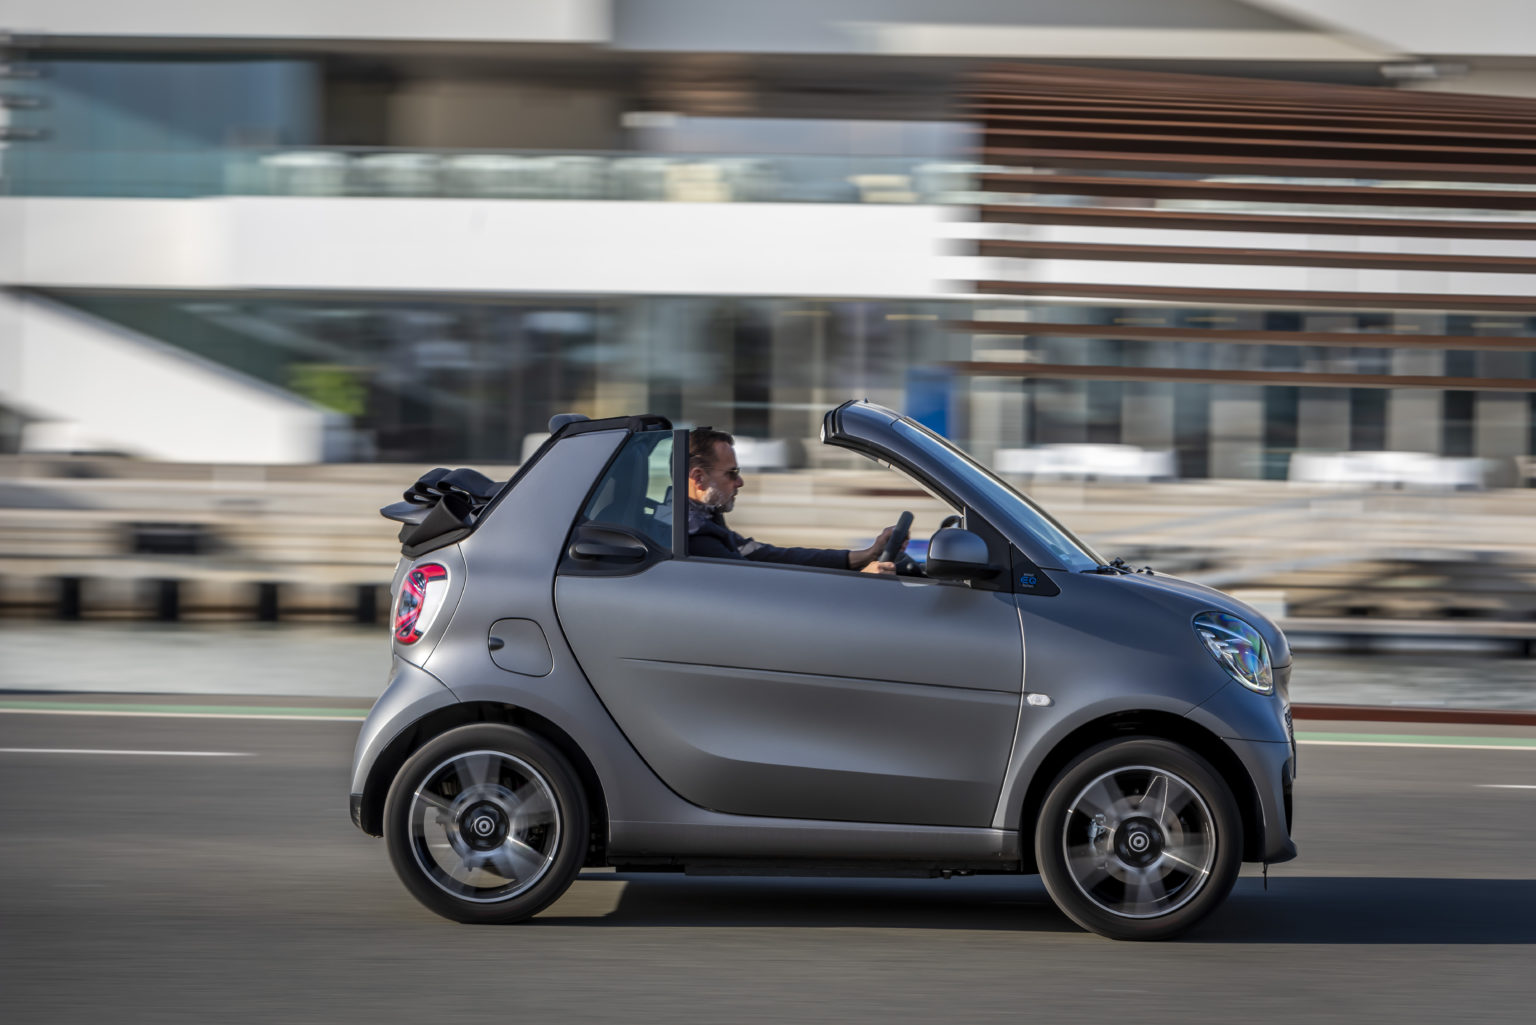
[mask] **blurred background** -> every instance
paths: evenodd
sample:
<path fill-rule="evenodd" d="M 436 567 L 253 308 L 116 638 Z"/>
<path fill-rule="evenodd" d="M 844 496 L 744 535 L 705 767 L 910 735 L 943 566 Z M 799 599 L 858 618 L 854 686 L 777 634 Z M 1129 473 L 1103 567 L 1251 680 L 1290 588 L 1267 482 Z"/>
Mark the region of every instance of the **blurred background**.
<path fill-rule="evenodd" d="M 1536 707 L 1536 415 L 1536 10 L 1520 0 L 1409 4 L 1369 0 L 599 0 L 194 4 L 179 0 L 4 0 L 0 23 L 0 597 L 12 658 L 0 670 L 5 689 L 79 685 L 139 691 L 221 686 L 370 694 L 384 683 L 387 586 L 399 549 L 378 510 L 428 467 L 470 465 L 501 479 L 538 444 L 551 413 L 653 413 L 735 432 L 750 481 L 732 525 L 780 543 L 860 544 L 921 494 L 814 440 L 824 411 L 863 396 L 911 414 L 994 466 L 1105 553 L 1233 591 L 1282 621 L 1303 649 L 1326 652 L 1356 697 Z M 281 623 L 293 672 L 271 673 L 270 623 Z M 205 661 L 165 669 L 167 631 Z"/>

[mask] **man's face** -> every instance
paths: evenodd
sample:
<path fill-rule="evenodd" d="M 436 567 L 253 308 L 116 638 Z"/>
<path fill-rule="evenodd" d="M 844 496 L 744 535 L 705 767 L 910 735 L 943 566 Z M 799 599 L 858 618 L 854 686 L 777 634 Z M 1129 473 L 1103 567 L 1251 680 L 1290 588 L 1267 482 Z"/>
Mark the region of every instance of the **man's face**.
<path fill-rule="evenodd" d="M 733 508 L 736 494 L 744 485 L 733 446 L 724 442 L 716 442 L 711 466 L 694 471 L 694 482 L 699 491 L 696 499 L 722 512 L 730 512 Z"/>

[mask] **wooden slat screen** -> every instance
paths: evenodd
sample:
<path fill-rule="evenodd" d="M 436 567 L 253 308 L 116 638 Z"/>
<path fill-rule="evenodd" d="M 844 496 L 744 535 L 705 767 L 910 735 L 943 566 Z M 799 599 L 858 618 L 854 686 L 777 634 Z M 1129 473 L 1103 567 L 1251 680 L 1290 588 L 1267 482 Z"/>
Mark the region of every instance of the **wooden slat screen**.
<path fill-rule="evenodd" d="M 1494 311 L 1536 315 L 1536 299 L 1528 294 L 1466 294 L 1453 296 L 1425 293 L 1388 293 L 1344 291 L 1249 289 L 1184 286 L 1162 286 L 987 280 L 973 283 L 978 292 L 1005 295 L 1094 299 L 1112 303 L 1116 300 L 1171 302 L 1192 305 L 1238 305 L 1296 309 L 1312 307 L 1375 310 L 1409 310 Z"/>
<path fill-rule="evenodd" d="M 1128 176 L 1096 177 L 1069 174 L 1029 175 L 986 173 L 979 176 L 980 189 L 993 194 L 1071 195 L 1126 198 L 1147 200 L 1180 199 L 1319 205 L 1414 207 L 1514 211 L 1536 210 L 1536 190 L 1516 191 L 1418 188 L 1356 185 L 1352 186 L 1256 182 L 1230 182 L 1190 179 L 1149 178 Z"/>
<path fill-rule="evenodd" d="M 1283 386 L 1484 391 L 1527 393 L 1536 392 L 1536 382 L 1528 378 L 1468 378 L 1444 376 L 1232 370 L 1185 368 L 1108 366 L 979 361 L 947 363 L 948 368 L 969 376 L 1026 377 L 1036 379 L 1107 380 L 1126 382 L 1153 381 L 1172 383 L 1197 383 L 1271 385 Z"/>
<path fill-rule="evenodd" d="M 1375 332 L 1336 332 L 1167 327 L 1120 323 L 1111 325 L 1056 322 L 1036 320 L 967 320 L 950 322 L 949 327 L 953 330 L 997 337 L 1113 337 L 1117 339 L 1145 341 L 1189 341 L 1247 345 L 1255 344 L 1349 348 L 1425 349 L 1464 351 L 1536 352 L 1536 336 L 1513 336 L 1422 334 Z"/>
<path fill-rule="evenodd" d="M 1101 306 L 1150 302 L 1302 311 L 1497 313 L 1536 318 L 1536 247 L 1519 244 L 1536 241 L 1536 100 L 1290 82 L 1020 64 L 975 75 L 964 107 L 982 130 L 977 218 L 987 235 L 975 240 L 974 255 L 990 258 L 1007 279 L 972 282 L 976 293 Z M 1511 337 L 1458 334 L 1360 334 L 1350 330 L 1235 331 L 1083 324 L 1019 321 L 1000 305 L 950 326 L 970 333 L 1252 344 L 1536 351 L 1528 322 Z M 1452 294 L 1410 287 L 1384 292 L 1378 275 L 1372 290 L 1298 289 L 1296 271 L 1274 288 L 1221 286 L 1220 269 L 1234 266 L 1499 275 L 1493 287 Z M 956 364 L 970 373 L 1117 379 L 1286 383 L 1285 373 L 977 363 Z M 1470 378 L 1383 382 L 1339 373 L 1300 383 L 1328 386 L 1530 390 L 1529 384 Z M 1148 271 L 1118 273 L 1119 281 L 1094 281 L 1097 261 L 1133 268 L 1155 264 L 1185 267 L 1178 284 L 1125 284 Z M 1040 259 L 1085 268 L 1065 281 L 1033 280 L 1030 271 Z M 1150 236 L 1147 231 L 1204 233 L 1186 246 L 1177 235 Z M 1252 236 L 1265 233 L 1281 237 L 1259 245 Z M 1424 245 L 1381 240 L 1439 240 Z"/>

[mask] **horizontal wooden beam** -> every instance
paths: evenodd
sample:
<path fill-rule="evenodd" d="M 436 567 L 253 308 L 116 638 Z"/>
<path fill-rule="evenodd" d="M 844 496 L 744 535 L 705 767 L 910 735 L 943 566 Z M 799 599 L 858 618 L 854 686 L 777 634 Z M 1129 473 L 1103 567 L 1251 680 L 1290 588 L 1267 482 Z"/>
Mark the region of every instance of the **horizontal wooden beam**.
<path fill-rule="evenodd" d="M 984 127 L 984 149 L 1006 149 L 1017 145 L 1135 152 L 1150 151 L 1226 155 L 1245 154 L 1263 156 L 1280 152 L 1292 157 L 1371 160 L 1396 158 L 1407 152 L 1422 163 L 1482 161 L 1504 165 L 1530 166 L 1536 162 L 1536 139 L 1521 139 L 1515 144 L 1483 145 L 1470 138 L 1458 144 L 1426 138 L 1414 141 L 1410 135 L 1389 140 L 1361 139 L 1359 131 L 1351 131 L 1345 139 L 1301 139 L 1294 137 L 1251 137 L 1201 126 L 1182 132 L 1122 131 L 1091 121 L 1076 121 L 1073 128 L 1056 127 L 1031 129 L 999 126 L 988 121 Z"/>
<path fill-rule="evenodd" d="M 1222 182 L 1195 179 L 1177 180 L 1162 178 L 1089 176 L 1058 174 L 985 173 L 978 176 L 978 185 L 985 191 L 1021 194 L 1080 195 L 1134 198 L 1215 200 L 1224 201 L 1422 208 L 1536 210 L 1536 190 L 1495 190 L 1475 188 L 1418 188 L 1398 186 L 1345 186 L 1322 184 Z"/>
<path fill-rule="evenodd" d="M 1110 340 L 1130 340 L 1357 348 L 1496 351 L 1536 351 L 1536 336 L 1477 336 L 1357 332 L 1311 332 L 1264 330 L 1229 330 L 1217 328 L 1190 328 L 1119 324 L 1093 324 L 1006 320 L 959 320 L 947 324 L 952 330 L 997 336 L 1080 337 Z"/>
<path fill-rule="evenodd" d="M 1145 102 L 1199 100 L 1262 105 L 1301 105 L 1309 109 L 1362 109 L 1453 114 L 1462 112 L 1531 117 L 1534 104 L 1527 98 L 1445 93 L 1407 92 L 1386 87 L 1369 87 L 1170 72 L 1125 71 L 1100 68 L 1018 64 L 979 72 L 971 78 L 975 94 L 1007 97 L 1021 95 L 1134 97 Z"/>
<path fill-rule="evenodd" d="M 1098 112 L 1117 112 L 1126 117 L 1204 114 L 1229 118 L 1260 119 L 1301 119 L 1318 123 L 1373 123 L 1443 125 L 1460 125 L 1520 131 L 1536 123 L 1529 104 L 1523 112 L 1476 107 L 1457 110 L 1349 105 L 1323 105 L 1312 102 L 1276 103 L 1211 96 L 1149 97 L 1136 96 L 1132 89 L 1114 93 L 1097 93 L 1077 95 L 1034 93 L 1008 94 L 973 93 L 964 98 L 963 109 L 986 116 L 1043 110 Z"/>
<path fill-rule="evenodd" d="M 987 205 L 978 210 L 983 222 L 1166 229 L 1323 234 L 1436 238 L 1536 240 L 1536 218 L 1514 221 L 1419 218 L 1361 217 L 1251 213 L 1236 211 L 1196 211 L 1110 207 L 1070 207 L 1039 205 Z"/>
<path fill-rule="evenodd" d="M 1145 170 L 1206 175 L 1221 174 L 1283 175 L 1372 179 L 1525 183 L 1536 181 L 1536 164 L 1523 166 L 1376 160 L 1327 159 L 1284 155 L 1195 154 L 1035 147 L 983 149 L 977 156 L 986 163 L 1043 168 Z"/>
<path fill-rule="evenodd" d="M 1318 131 L 1377 129 L 1385 131 L 1423 131 L 1479 134 L 1484 132 L 1525 134 L 1536 132 L 1536 116 L 1519 119 L 1397 113 L 1328 113 L 1304 109 L 1272 110 L 1237 110 L 1219 103 L 1137 104 L 1093 98 L 1048 98 L 1006 101 L 973 100 L 960 104 L 960 111 L 982 122 L 1002 124 L 1029 122 L 1043 116 L 1096 120 L 1110 114 L 1129 123 L 1146 123 L 1173 118 L 1197 124 L 1240 124 L 1254 127 L 1295 126 Z"/>
<path fill-rule="evenodd" d="M 1223 369 L 1048 364 L 1019 361 L 957 361 L 940 365 L 962 376 L 1044 379 L 1259 385 L 1266 386 L 1435 390 L 1458 391 L 1536 392 L 1536 378 L 1476 378 L 1410 375 L 1388 375 Z"/>
<path fill-rule="evenodd" d="M 1472 255 L 1346 252 L 1313 250 L 1041 242 L 1025 240 L 993 239 L 977 243 L 979 256 L 1027 259 L 1084 260 L 1262 266 L 1293 266 L 1350 269 L 1374 269 L 1485 273 L 1536 274 L 1536 258 Z"/>
<path fill-rule="evenodd" d="M 1363 144 L 1416 148 L 1432 144 L 1460 151 L 1470 147 L 1491 146 L 1526 151 L 1536 146 L 1536 124 L 1524 131 L 1483 129 L 1468 125 L 1457 128 L 1431 128 L 1411 123 L 1392 126 L 1344 126 L 1307 124 L 1295 119 L 1273 124 L 1256 124 L 1241 115 L 1225 120 L 1175 117 L 1133 118 L 1098 116 L 1058 116 L 1022 113 L 1004 116 L 992 115 L 981 117 L 987 136 L 1003 142 L 1013 137 L 1050 136 L 1068 128 L 1092 133 L 1155 133 L 1167 137 L 1251 141 L 1257 144 L 1325 144 L 1356 148 Z"/>
<path fill-rule="evenodd" d="M 1032 84 L 972 89 L 962 94 L 966 100 L 977 103 L 1028 105 L 1111 105 L 1126 109 L 1211 109 L 1283 115 L 1421 118 L 1448 120 L 1466 118 L 1519 125 L 1532 122 L 1536 107 L 1529 99 L 1465 94 L 1403 94 L 1393 90 L 1378 90 L 1364 101 L 1354 97 L 1339 103 L 1321 91 L 1315 83 L 1306 84 L 1307 92 L 1284 96 L 1264 96 L 1242 90 L 1243 79 L 1207 77 L 1205 89 L 1165 91 L 1146 88 L 1144 80 L 1103 83 L 1094 88 L 1061 89 Z M 1390 98 L 1408 102 L 1381 102 Z"/>
<path fill-rule="evenodd" d="M 1072 298 L 1091 298 L 1107 301 L 1159 301 L 1185 304 L 1255 306 L 1276 309 L 1322 307 L 1377 311 L 1416 309 L 1449 312 L 1498 312 L 1536 316 L 1536 295 L 1389 293 L 1216 288 L 1184 286 L 1160 286 L 1073 282 L 985 280 L 974 282 L 975 291 L 988 294 Z"/>

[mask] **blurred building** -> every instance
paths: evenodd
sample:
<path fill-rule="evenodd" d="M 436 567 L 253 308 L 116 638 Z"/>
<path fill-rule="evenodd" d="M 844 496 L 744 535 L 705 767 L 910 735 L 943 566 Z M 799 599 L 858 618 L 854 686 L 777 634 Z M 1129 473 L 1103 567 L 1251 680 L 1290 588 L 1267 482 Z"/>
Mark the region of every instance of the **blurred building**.
<path fill-rule="evenodd" d="M 176 0 L 9 0 L 1 10 L 4 112 L 0 180 L 0 449 L 90 450 L 199 461 L 515 462 L 553 411 L 656 412 L 766 440 L 810 438 L 827 406 L 860 395 L 905 408 L 982 452 L 1080 441 L 1172 452 L 1180 477 L 1285 477 L 1295 453 L 1394 451 L 1496 459 L 1508 484 L 1536 444 L 1536 12 L 1518 0 L 1408 5 L 1369 0 L 552 0 L 195 5 Z"/>

